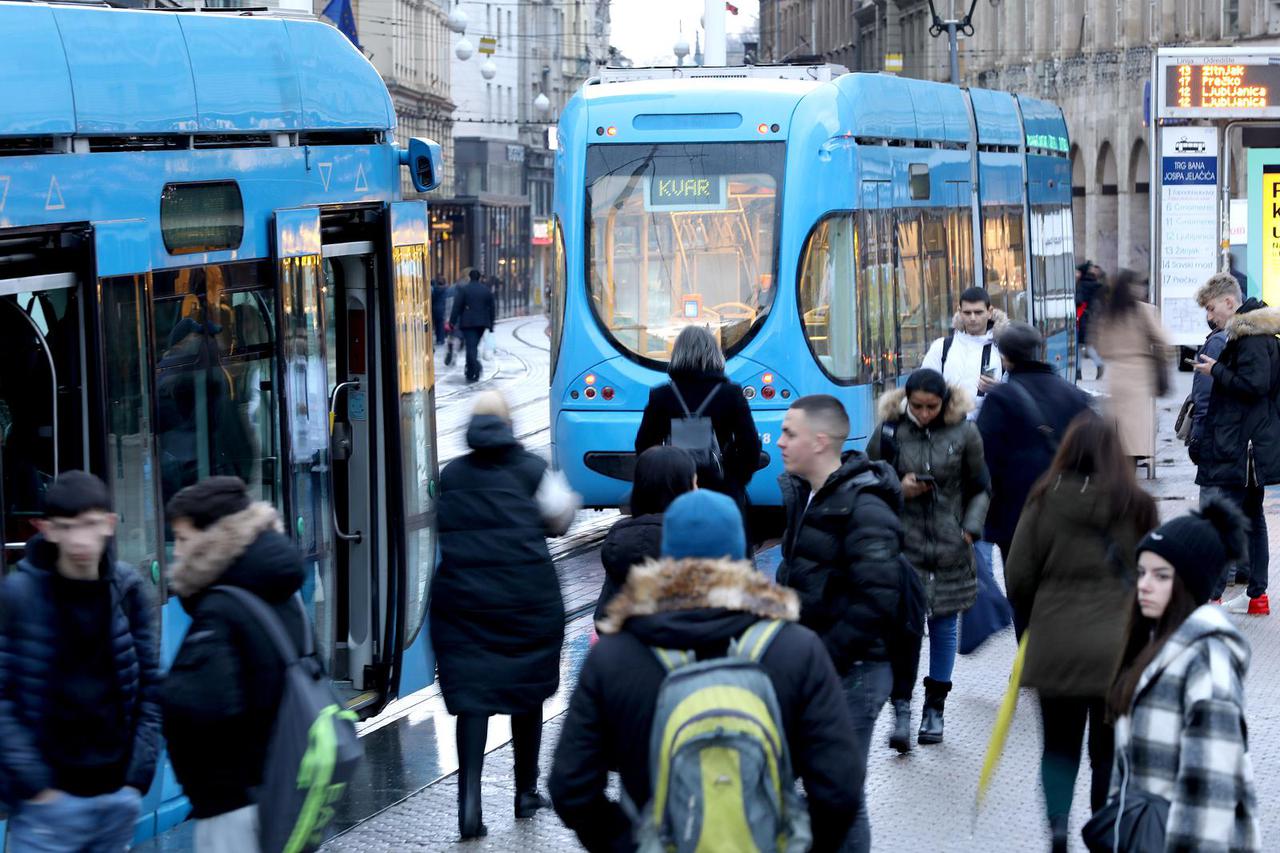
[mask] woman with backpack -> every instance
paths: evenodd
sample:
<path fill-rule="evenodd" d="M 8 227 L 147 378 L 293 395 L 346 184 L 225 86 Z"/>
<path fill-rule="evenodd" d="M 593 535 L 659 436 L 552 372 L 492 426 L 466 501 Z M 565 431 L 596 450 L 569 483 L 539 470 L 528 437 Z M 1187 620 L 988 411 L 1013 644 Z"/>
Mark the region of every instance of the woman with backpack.
<path fill-rule="evenodd" d="M 1112 731 L 1105 712 L 1105 696 L 1120 658 L 1126 619 L 1132 604 L 1137 542 L 1159 521 L 1154 501 L 1137 483 L 1114 426 L 1090 411 L 1077 416 L 1066 432 L 1052 464 L 1031 491 L 1005 562 L 1006 591 L 1017 612 L 1028 615 L 1026 655 L 1021 685 L 1038 691 L 1043 725 L 1041 776 L 1054 851 L 1067 850 L 1068 821 L 1086 726 L 1092 775 L 1090 804 L 1094 812 L 1104 803 L 1112 765 Z"/>
<path fill-rule="evenodd" d="M 1116 719 L 1116 759 L 1110 803 L 1084 831 L 1092 850 L 1112 850 L 1117 812 L 1139 804 L 1145 805 L 1150 822 L 1142 827 L 1157 849 L 1252 853 L 1262 848 L 1244 708 L 1244 684 L 1250 656 L 1249 644 L 1220 607 L 1208 603 L 1212 588 L 1228 563 L 1244 555 L 1244 518 L 1228 503 L 1212 501 L 1202 509 L 1171 520 L 1144 538 L 1138 547 L 1138 579 L 1119 671 L 1110 692 L 1110 710 Z M 1121 816 L 1121 830 L 1137 827 Z"/>
<path fill-rule="evenodd" d="M 958 646 L 958 616 L 977 600 L 977 580 L 972 543 L 980 539 L 990 498 L 990 482 L 984 460 L 982 439 L 974 423 L 966 418 L 975 405 L 965 388 L 947 384 L 941 373 L 927 368 L 913 371 L 904 388 L 882 394 L 878 404 L 880 422 L 867 447 L 869 458 L 889 462 L 900 476 L 903 493 L 904 554 L 920 575 L 928 600 L 929 676 L 924 679 L 925 696 L 924 711 L 917 739 L 921 745 L 942 743 L 944 730 L 943 715 Z M 920 650 L 902 650 L 893 663 L 894 683 L 891 693 L 896 719 L 889 745 L 903 753 L 909 750 L 910 707 Z"/>
<path fill-rule="evenodd" d="M 631 567 L 660 556 L 663 519 L 663 514 L 675 498 L 697 487 L 695 465 L 689 454 L 682 449 L 670 447 L 653 447 L 640 454 L 637 461 L 630 500 L 630 514 L 612 525 L 600 550 L 605 577 L 594 616 L 595 622 L 604 618 L 607 604 L 625 584 Z"/>
<path fill-rule="evenodd" d="M 734 499 L 745 515 L 747 486 L 759 465 L 761 442 L 741 386 L 726 379 L 724 355 L 714 336 L 703 326 L 686 326 L 676 338 L 668 368 L 670 383 L 652 388 L 635 441 L 636 454 L 640 454 L 651 447 L 667 444 L 681 446 L 692 453 L 697 461 L 698 486 L 725 494 Z M 702 436 L 702 418 L 709 419 L 711 429 L 705 433 L 705 440 L 698 438 L 699 447 L 686 446 L 686 440 L 678 436 L 673 440 L 673 425 L 685 435 Z"/>
<path fill-rule="evenodd" d="M 489 716 L 496 714 L 510 715 L 515 763 L 515 817 L 528 818 L 550 803 L 537 792 L 543 702 L 558 689 L 565 614 L 558 578 L 544 538 L 563 534 L 572 521 L 577 500 L 543 459 L 525 450 L 513 436 L 509 410 L 500 393 L 490 392 L 478 396 L 466 438 L 472 452 L 449 463 L 441 473 L 438 518 L 441 557 L 430 595 L 430 631 L 445 708 L 457 718 L 459 825 L 462 839 L 482 837 L 481 776 Z"/>

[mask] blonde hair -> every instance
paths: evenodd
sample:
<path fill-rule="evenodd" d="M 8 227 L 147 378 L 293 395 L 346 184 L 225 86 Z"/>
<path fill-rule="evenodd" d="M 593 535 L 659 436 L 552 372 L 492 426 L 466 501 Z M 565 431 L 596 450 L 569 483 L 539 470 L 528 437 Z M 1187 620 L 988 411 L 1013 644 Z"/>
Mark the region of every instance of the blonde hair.
<path fill-rule="evenodd" d="M 496 416 L 509 423 L 512 421 L 509 407 L 503 395 L 499 391 L 491 390 L 484 392 L 477 396 L 472 413 L 472 418 L 485 415 Z"/>
<path fill-rule="evenodd" d="M 1201 308 L 1205 308 L 1209 302 L 1224 296 L 1233 296 L 1238 303 L 1243 301 L 1243 294 L 1239 283 L 1234 276 L 1226 272 L 1219 272 L 1210 277 L 1198 290 L 1196 294 L 1196 301 Z"/>

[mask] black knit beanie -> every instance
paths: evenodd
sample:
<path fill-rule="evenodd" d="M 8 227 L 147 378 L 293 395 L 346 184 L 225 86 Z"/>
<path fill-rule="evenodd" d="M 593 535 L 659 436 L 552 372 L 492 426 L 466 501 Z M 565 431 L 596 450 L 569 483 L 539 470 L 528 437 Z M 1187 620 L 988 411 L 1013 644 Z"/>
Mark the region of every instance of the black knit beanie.
<path fill-rule="evenodd" d="M 1199 510 L 1174 518 L 1147 535 L 1137 546 L 1138 554 L 1147 551 L 1157 554 L 1169 562 L 1198 606 L 1210 600 L 1215 583 L 1222 575 L 1228 563 L 1239 559 L 1245 552 L 1245 535 L 1249 523 L 1234 504 L 1214 498 Z"/>
<path fill-rule="evenodd" d="M 186 487 L 175 494 L 166 507 L 169 519 L 186 518 L 197 529 L 204 530 L 222 518 L 247 509 L 251 503 L 246 484 L 239 478 L 232 476 L 213 476 Z"/>

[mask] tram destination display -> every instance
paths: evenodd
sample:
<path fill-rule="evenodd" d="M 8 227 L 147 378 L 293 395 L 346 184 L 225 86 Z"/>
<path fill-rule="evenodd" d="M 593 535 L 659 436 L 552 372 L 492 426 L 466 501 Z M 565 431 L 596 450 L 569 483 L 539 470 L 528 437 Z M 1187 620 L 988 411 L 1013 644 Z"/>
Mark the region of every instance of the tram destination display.
<path fill-rule="evenodd" d="M 1162 90 L 1157 101 L 1160 118 L 1191 117 L 1280 117 L 1280 64 L 1275 63 L 1273 57 L 1234 50 L 1220 49 L 1191 53 L 1160 53 L 1158 81 Z"/>

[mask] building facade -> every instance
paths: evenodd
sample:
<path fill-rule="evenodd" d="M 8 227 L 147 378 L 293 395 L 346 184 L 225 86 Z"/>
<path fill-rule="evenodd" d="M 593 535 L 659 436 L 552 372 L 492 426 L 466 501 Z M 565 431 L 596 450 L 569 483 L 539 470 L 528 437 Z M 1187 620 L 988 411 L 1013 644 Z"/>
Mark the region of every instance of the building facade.
<path fill-rule="evenodd" d="M 1071 137 L 1074 230 L 1077 259 L 1091 259 L 1109 273 L 1126 266 L 1146 271 L 1150 261 L 1150 163 L 1144 85 L 1150 78 L 1153 50 L 1159 45 L 1225 45 L 1280 42 L 1280 4 L 1272 0 L 978 0 L 972 19 L 974 35 L 959 42 L 962 83 L 1027 94 L 1057 102 L 1063 109 Z M 928 0 L 760 0 L 760 55 L 762 61 L 818 60 L 839 63 L 853 70 L 885 71 L 934 80 L 949 80 L 946 37 L 931 38 Z M 959 0 L 935 0 L 940 16 L 962 15 L 966 5 Z"/>

